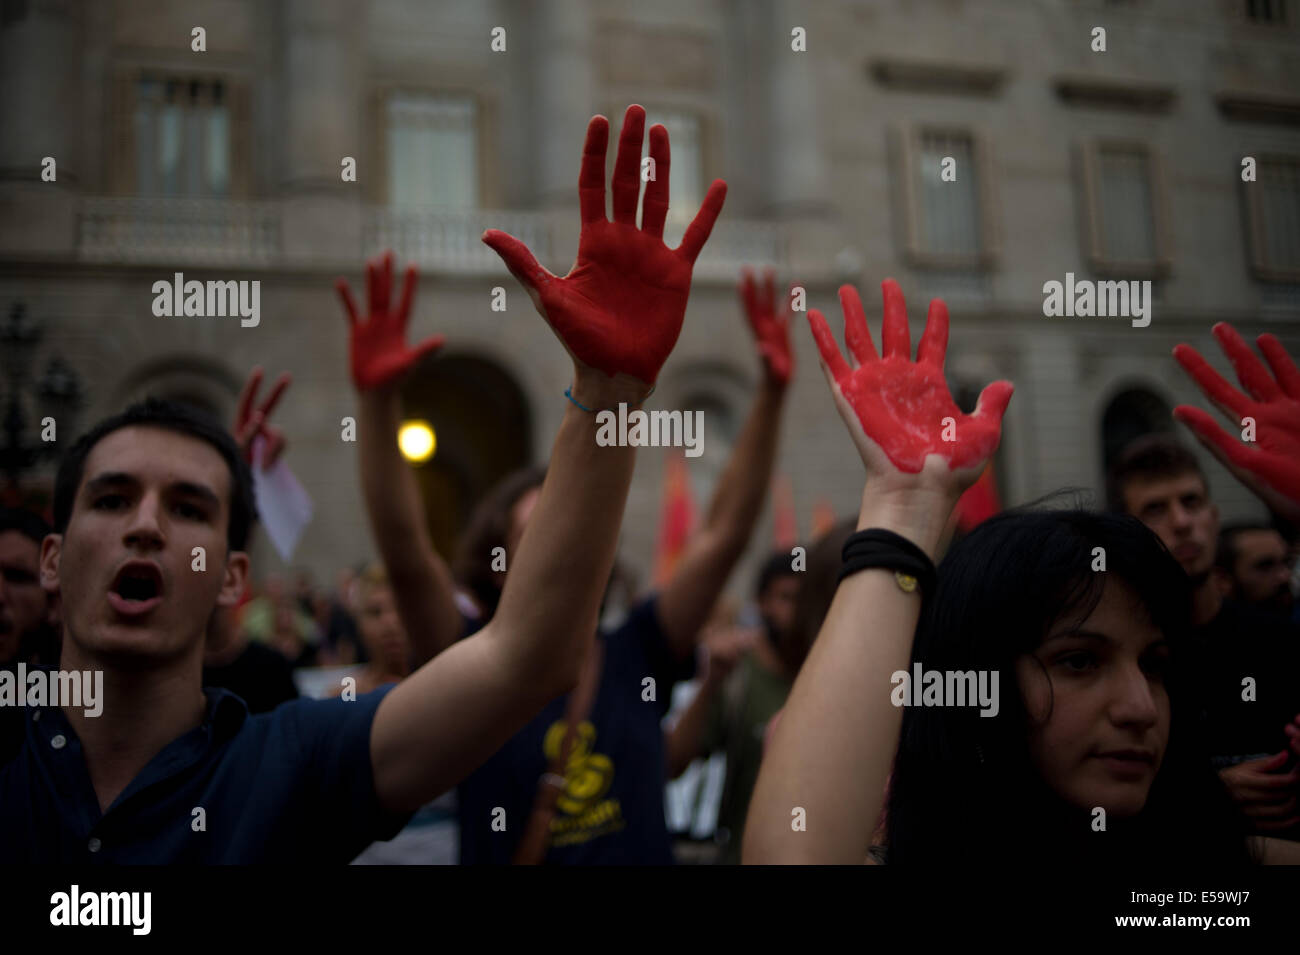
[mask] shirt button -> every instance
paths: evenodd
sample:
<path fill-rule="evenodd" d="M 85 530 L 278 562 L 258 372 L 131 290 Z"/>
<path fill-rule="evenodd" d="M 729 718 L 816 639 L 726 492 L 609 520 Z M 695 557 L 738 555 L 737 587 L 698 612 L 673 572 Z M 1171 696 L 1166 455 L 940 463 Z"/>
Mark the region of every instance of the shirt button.
<path fill-rule="evenodd" d="M 56 750 L 62 749 L 66 745 L 67 739 L 61 734 L 54 736 L 51 740 L 51 746 Z"/>
<path fill-rule="evenodd" d="M 100 839 L 96 837 L 91 837 L 88 842 L 87 848 L 92 853 L 96 853 L 102 848 L 102 843 Z"/>

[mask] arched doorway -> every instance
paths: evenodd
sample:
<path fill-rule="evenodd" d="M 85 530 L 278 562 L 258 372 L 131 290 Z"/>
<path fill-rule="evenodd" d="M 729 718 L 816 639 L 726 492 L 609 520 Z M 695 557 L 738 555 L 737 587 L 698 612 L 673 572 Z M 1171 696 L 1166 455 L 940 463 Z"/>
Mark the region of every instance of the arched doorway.
<path fill-rule="evenodd" d="M 1174 431 L 1171 409 L 1163 399 L 1151 391 L 1140 387 L 1127 388 L 1115 395 L 1105 408 L 1101 424 L 1104 473 L 1108 473 L 1126 446 L 1137 438 L 1153 433 Z"/>
<path fill-rule="evenodd" d="M 449 559 L 475 505 L 502 477 L 532 462 L 530 407 L 514 378 L 494 361 L 474 355 L 444 355 L 430 357 L 402 386 L 404 418 L 428 421 L 438 442 L 432 459 L 413 466 L 428 516 L 428 528 L 438 553 Z"/>

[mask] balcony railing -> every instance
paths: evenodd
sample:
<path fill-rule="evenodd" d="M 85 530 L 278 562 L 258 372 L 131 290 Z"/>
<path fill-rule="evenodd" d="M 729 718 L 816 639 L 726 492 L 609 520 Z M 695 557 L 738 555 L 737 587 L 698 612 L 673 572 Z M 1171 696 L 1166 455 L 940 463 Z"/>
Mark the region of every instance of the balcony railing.
<path fill-rule="evenodd" d="M 83 260 L 114 263 L 157 262 L 211 265 L 270 265 L 280 258 L 280 216 L 278 203 L 214 199 L 156 198 L 88 198 L 83 200 L 79 217 L 78 252 Z"/>
<path fill-rule="evenodd" d="M 283 247 L 282 208 L 278 201 L 245 201 L 214 199 L 90 197 L 82 200 L 78 222 L 77 255 L 84 261 L 126 264 L 165 264 L 244 267 L 326 266 L 319 257 Z M 361 233 L 357 238 L 356 259 L 387 247 L 424 269 L 473 275 L 500 274 L 502 265 L 495 253 L 480 241 L 486 228 L 503 229 L 526 243 L 540 261 L 551 262 L 553 249 L 549 213 L 480 210 L 410 209 L 371 205 L 363 211 Z M 779 225 L 764 222 L 719 220 L 697 263 L 695 275 L 712 280 L 733 280 L 742 265 L 782 267 L 786 261 L 784 232 Z M 670 228 L 670 245 L 678 243 Z"/>
<path fill-rule="evenodd" d="M 734 281 L 743 266 L 759 267 L 772 266 L 781 272 L 786 264 L 784 231 L 781 226 L 766 222 L 720 219 L 715 226 L 697 261 L 694 276 L 717 280 Z"/>
<path fill-rule="evenodd" d="M 500 272 L 502 265 L 499 256 L 481 241 L 482 233 L 491 227 L 510 233 L 524 242 L 540 261 L 548 261 L 550 249 L 548 219 L 544 214 L 477 210 L 403 209 L 376 206 L 366 210 L 361 247 L 368 253 L 378 249 L 392 249 L 403 258 L 421 267 L 468 273 Z"/>

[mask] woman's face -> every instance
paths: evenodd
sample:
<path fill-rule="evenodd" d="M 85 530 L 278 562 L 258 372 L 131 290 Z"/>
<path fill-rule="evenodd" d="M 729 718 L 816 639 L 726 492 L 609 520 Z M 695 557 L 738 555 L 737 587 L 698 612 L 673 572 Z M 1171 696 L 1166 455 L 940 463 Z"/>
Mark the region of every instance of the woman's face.
<path fill-rule="evenodd" d="M 1108 817 L 1125 818 L 1141 812 L 1166 750 L 1170 725 L 1170 705 L 1164 681 L 1169 651 L 1163 634 L 1151 623 L 1130 587 L 1113 577 L 1105 584 L 1100 602 L 1082 624 L 1068 618 L 1056 621 L 1034 654 L 1017 662 L 1018 680 L 1031 720 L 1029 747 L 1032 759 L 1047 785 L 1071 805 L 1089 811 L 1103 807 Z"/>
<path fill-rule="evenodd" d="M 385 584 L 374 584 L 364 588 L 358 623 L 363 640 L 372 659 L 389 669 L 399 669 L 407 665 L 408 639 L 397 611 L 391 588 Z"/>

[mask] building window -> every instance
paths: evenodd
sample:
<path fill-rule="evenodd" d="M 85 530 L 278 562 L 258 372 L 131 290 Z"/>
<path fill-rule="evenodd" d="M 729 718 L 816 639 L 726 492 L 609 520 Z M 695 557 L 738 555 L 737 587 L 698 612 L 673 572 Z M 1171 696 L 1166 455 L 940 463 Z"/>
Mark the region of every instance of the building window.
<path fill-rule="evenodd" d="M 134 119 L 135 192 L 146 196 L 224 197 L 231 193 L 231 124 L 229 88 L 221 79 L 189 79 L 145 74 L 136 81 Z"/>
<path fill-rule="evenodd" d="M 657 123 L 663 124 L 668 132 L 670 146 L 669 207 L 664 236 L 666 244 L 675 245 L 684 233 L 686 227 L 695 216 L 704 197 L 704 173 L 702 124 L 699 115 L 681 111 L 660 110 L 648 112 L 645 125 L 646 133 L 643 144 L 643 157 L 649 155 L 649 128 Z"/>
<path fill-rule="evenodd" d="M 478 108 L 474 99 L 466 96 L 432 94 L 394 93 L 388 97 L 386 107 L 388 193 L 390 204 L 397 206 L 429 206 L 447 209 L 471 209 L 479 206 L 478 143 Z"/>
<path fill-rule="evenodd" d="M 903 135 L 902 158 L 904 213 L 908 254 L 918 266 L 926 268 L 988 269 L 996 252 L 991 209 L 991 181 L 987 148 L 982 137 L 968 130 L 926 129 L 908 131 Z"/>
<path fill-rule="evenodd" d="M 1286 20 L 1286 0 L 1243 0 L 1246 16 L 1251 21 L 1261 23 L 1284 24 Z"/>
<path fill-rule="evenodd" d="M 1156 159 L 1145 145 L 1138 143 L 1097 143 L 1085 149 L 1084 173 L 1090 256 L 1095 271 L 1157 274 L 1167 267 L 1167 251 L 1161 210 L 1162 176 Z"/>
<path fill-rule="evenodd" d="M 1249 227 L 1252 264 L 1257 276 L 1268 281 L 1294 282 L 1300 279 L 1300 157 L 1260 156 L 1257 160 L 1257 177 L 1254 183 L 1243 183 Z"/>
<path fill-rule="evenodd" d="M 980 246 L 980 230 L 978 192 L 978 176 L 974 163 L 974 146 L 972 138 L 966 134 L 927 133 L 922 136 L 920 155 L 921 242 L 928 251 L 942 255 L 973 256 L 978 254 Z M 945 161 L 951 159 L 949 166 L 957 171 L 955 181 L 944 181 L 943 172 Z"/>

